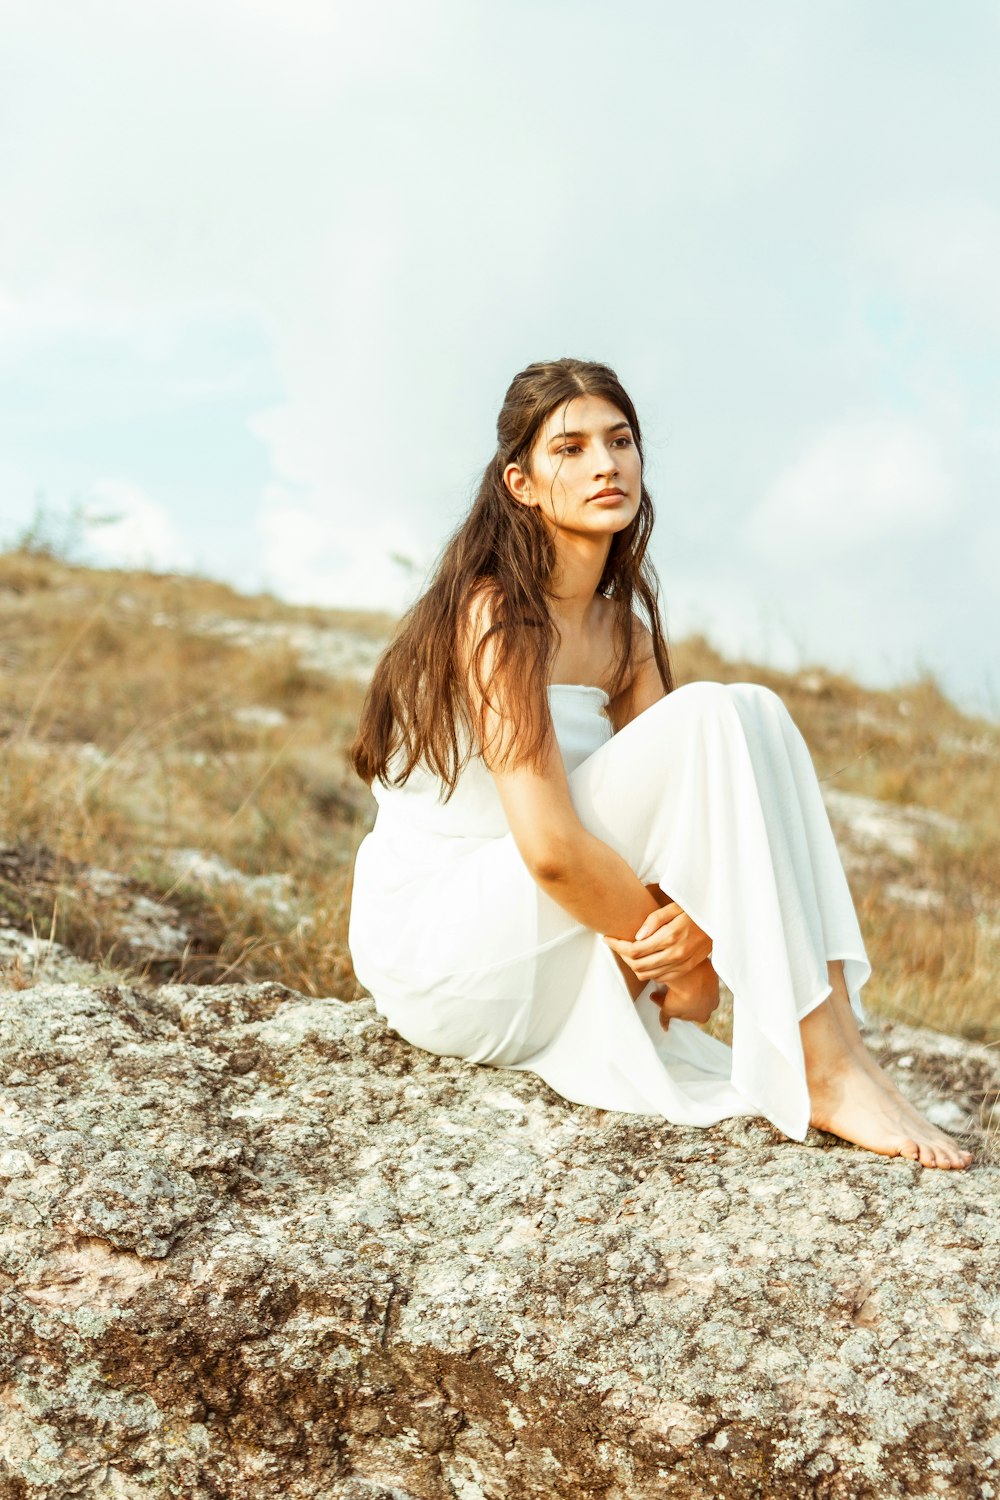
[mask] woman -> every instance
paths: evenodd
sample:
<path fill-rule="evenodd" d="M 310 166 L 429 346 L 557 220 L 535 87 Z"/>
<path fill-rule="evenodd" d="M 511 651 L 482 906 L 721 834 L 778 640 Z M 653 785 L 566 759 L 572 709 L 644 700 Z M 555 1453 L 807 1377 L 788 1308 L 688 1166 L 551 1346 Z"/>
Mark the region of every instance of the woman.
<path fill-rule="evenodd" d="M 657 575 L 646 557 L 654 510 L 643 481 L 641 436 L 634 406 L 612 370 L 598 363 L 566 359 L 531 365 L 513 379 L 498 419 L 498 444 L 469 515 L 449 541 L 427 590 L 407 614 L 375 670 L 352 751 L 352 764 L 379 802 L 375 826 L 357 851 L 349 934 L 355 972 L 392 1028 L 421 1049 L 536 1073 L 568 1100 L 703 1126 L 733 1115 L 762 1115 L 797 1141 L 811 1124 L 878 1153 L 944 1168 L 965 1168 L 972 1155 L 919 1115 L 870 1057 L 859 1032 L 860 991 L 871 970 L 808 750 L 778 696 L 759 685 L 696 683 L 675 690 L 659 618 Z M 718 1003 L 720 976 L 734 993 L 732 1049 L 700 1029 Z"/>

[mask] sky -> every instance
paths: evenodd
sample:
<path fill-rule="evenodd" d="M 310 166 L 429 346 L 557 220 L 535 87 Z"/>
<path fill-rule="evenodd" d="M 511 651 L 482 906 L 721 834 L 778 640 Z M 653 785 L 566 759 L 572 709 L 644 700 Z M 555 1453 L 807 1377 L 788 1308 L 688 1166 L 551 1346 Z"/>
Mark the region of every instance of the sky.
<path fill-rule="evenodd" d="M 495 419 L 511 377 L 528 362 L 570 354 L 612 364 L 638 408 L 657 519 L 652 547 L 671 639 L 700 630 L 724 651 L 786 668 L 821 665 L 884 686 L 930 671 L 963 706 L 1000 715 L 1000 428 L 1000 9 L 989 0 L 704 0 L 575 0 L 353 0 L 0 0 L 0 539 L 10 546 L 38 514 L 86 513 L 86 557 L 102 564 L 193 570 L 296 602 L 403 610 L 423 585 L 495 448 Z"/>

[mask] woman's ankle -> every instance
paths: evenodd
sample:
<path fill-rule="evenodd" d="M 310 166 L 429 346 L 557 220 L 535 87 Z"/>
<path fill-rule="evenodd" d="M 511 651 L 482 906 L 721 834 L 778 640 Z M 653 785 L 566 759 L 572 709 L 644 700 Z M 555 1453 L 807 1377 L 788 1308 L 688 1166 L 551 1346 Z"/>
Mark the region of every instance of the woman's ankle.
<path fill-rule="evenodd" d="M 848 1038 L 843 1031 L 832 997 L 828 997 L 799 1021 L 807 1079 L 810 1084 L 825 1084 L 856 1068 L 858 1063 Z"/>

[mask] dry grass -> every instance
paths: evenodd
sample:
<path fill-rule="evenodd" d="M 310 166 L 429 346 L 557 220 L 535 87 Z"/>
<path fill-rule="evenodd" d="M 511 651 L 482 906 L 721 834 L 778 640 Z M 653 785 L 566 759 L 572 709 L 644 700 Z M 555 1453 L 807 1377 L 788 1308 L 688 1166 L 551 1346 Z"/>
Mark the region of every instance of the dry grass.
<path fill-rule="evenodd" d="M 302 666 L 295 651 L 277 635 L 247 647 L 202 631 L 205 618 L 347 630 L 376 642 L 392 629 L 390 617 L 289 606 L 267 594 L 248 597 L 210 578 L 88 568 L 26 550 L 0 554 L 0 660 L 5 678 L 0 713 L 0 921 L 59 940 L 79 956 L 114 965 L 146 980 L 278 979 L 305 993 L 358 995 L 346 946 L 353 854 L 373 814 L 371 800 L 350 774 L 346 754 L 364 689 Z M 724 659 L 696 637 L 674 648 L 678 680 L 763 681 L 780 692 L 810 745 L 821 780 L 845 791 L 944 813 L 961 823 L 961 832 L 925 838 L 916 859 L 879 853 L 849 874 L 875 973 L 865 1003 L 881 1013 L 986 1040 L 1000 1039 L 994 1001 L 1000 957 L 1000 843 L 993 824 L 1000 799 L 1000 729 L 962 714 L 926 679 L 883 693 L 818 669 L 791 675 Z M 142 959 L 122 941 L 123 903 L 138 893 L 167 900 L 180 912 L 191 939 L 179 959 Z M 208 888 L 178 876 L 168 851 L 191 847 L 210 853 L 249 875 L 286 872 L 293 878 L 286 912 L 234 882 Z M 942 905 L 924 910 L 893 898 L 889 888 L 900 881 L 938 891 Z M 129 876 L 129 889 L 109 895 L 86 878 L 93 865 Z M 248 707 L 280 710 L 284 722 L 262 726 L 236 717 Z"/>
<path fill-rule="evenodd" d="M 301 668 L 294 651 L 280 642 L 246 648 L 197 632 L 192 622 L 210 612 L 247 620 L 287 620 L 352 628 L 360 622 L 350 613 L 291 610 L 265 595 L 251 600 L 212 580 L 78 568 L 52 559 L 10 553 L 0 556 L 0 650 L 5 688 L 0 715 L 0 832 L 10 855 L 0 880 L 0 902 L 6 922 L 53 937 L 82 957 L 130 968 L 137 977 L 206 981 L 278 978 L 308 993 L 357 994 L 345 941 L 352 855 L 363 832 L 369 796 L 352 778 L 345 755 L 361 703 L 362 687 Z M 131 876 L 134 892 L 167 899 L 181 911 L 194 938 L 181 963 L 141 962 L 120 941 L 122 902 L 88 886 L 85 871 L 93 865 Z M 179 879 L 164 852 L 185 846 L 209 850 L 248 875 L 290 871 L 298 914 L 282 914 L 233 883 L 206 889 Z M 233 715 L 250 705 L 279 709 L 287 721 L 276 728 L 242 723 Z M 154 616 L 168 616 L 170 625 L 152 625 Z"/>

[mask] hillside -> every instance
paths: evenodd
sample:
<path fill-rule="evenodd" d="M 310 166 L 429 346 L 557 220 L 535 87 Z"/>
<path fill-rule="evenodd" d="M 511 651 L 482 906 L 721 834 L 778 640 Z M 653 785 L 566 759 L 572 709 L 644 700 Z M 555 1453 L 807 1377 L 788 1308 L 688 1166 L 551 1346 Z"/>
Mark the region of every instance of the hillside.
<path fill-rule="evenodd" d="M 353 854 L 374 810 L 344 759 L 368 676 L 393 621 L 245 597 L 210 579 L 94 570 L 27 552 L 0 554 L 0 1186 L 0 1366 L 0 1496 L 254 1496 L 256 1500 L 577 1500 L 731 1495 L 822 1500 L 993 1493 L 981 1477 L 997 1462 L 996 1293 L 999 1066 L 993 999 L 998 967 L 997 726 L 966 719 L 928 681 L 877 694 L 817 669 L 790 676 L 720 659 L 700 640 L 677 645 L 679 678 L 762 679 L 781 693 L 812 746 L 875 964 L 867 1042 L 916 1107 L 974 1150 L 974 1171 L 935 1171 L 871 1154 L 812 1128 L 800 1144 L 762 1120 L 735 1117 L 703 1129 L 569 1104 L 535 1076 L 470 1066 L 412 1048 L 392 1033 L 354 980 L 345 943 Z"/>
<path fill-rule="evenodd" d="M 345 757 L 368 676 L 393 623 L 387 616 L 288 605 L 268 595 L 246 596 L 210 578 L 88 568 L 30 550 L 0 554 L 0 757 L 0 925 L 0 958 L 8 986 L 103 973 L 154 984 L 277 981 L 307 995 L 359 998 L 345 944 L 353 854 L 375 807 Z M 883 1016 L 984 1041 L 1000 1039 L 994 994 L 1000 967 L 1000 726 L 960 713 L 928 679 L 877 692 L 817 667 L 792 675 L 724 659 L 698 638 L 674 644 L 677 679 L 761 680 L 780 692 L 811 747 L 850 878 L 875 972 L 865 1000 Z M 713 1022 L 726 1035 L 724 1007 Z"/>

